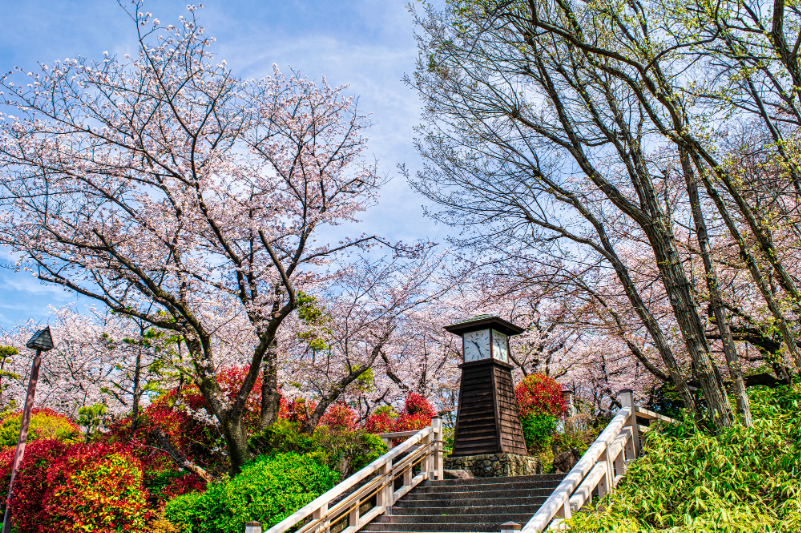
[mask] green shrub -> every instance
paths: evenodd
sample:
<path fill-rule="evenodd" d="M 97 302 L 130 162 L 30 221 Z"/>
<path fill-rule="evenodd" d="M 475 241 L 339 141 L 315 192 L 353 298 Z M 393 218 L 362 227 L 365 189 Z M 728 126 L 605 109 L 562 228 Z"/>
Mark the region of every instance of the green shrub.
<path fill-rule="evenodd" d="M 557 423 L 558 419 L 554 416 L 549 414 L 538 414 L 534 412 L 529 412 L 521 416 L 521 423 L 526 444 L 529 449 L 541 449 L 549 447 L 556 431 Z"/>
<path fill-rule="evenodd" d="M 192 493 L 180 496 L 168 502 L 165 508 L 165 518 L 182 529 L 182 533 L 240 533 L 244 531 L 245 523 L 252 520 L 259 521 L 266 530 L 334 486 L 339 478 L 338 473 L 317 462 L 312 458 L 294 453 L 283 453 L 269 456 L 261 456 L 246 464 L 239 475 L 230 480 L 212 485 L 204 494 Z"/>
<path fill-rule="evenodd" d="M 77 425 L 64 416 L 46 408 L 34 408 L 32 412 L 29 426 L 27 442 L 43 439 L 53 439 L 67 443 L 76 443 L 80 441 L 80 430 Z M 0 448 L 16 446 L 19 436 L 21 424 L 22 411 L 18 411 L 5 417 L 0 423 Z"/>
<path fill-rule="evenodd" d="M 204 493 L 197 492 L 193 492 L 175 497 L 167 502 L 164 509 L 164 517 L 171 523 L 179 527 L 182 533 L 200 533 L 208 530 L 209 516 L 203 501 Z"/>
<path fill-rule="evenodd" d="M 321 426 L 314 431 L 313 438 L 316 445 L 316 449 L 313 455 L 323 464 L 339 472 L 342 480 L 351 475 L 387 452 L 387 447 L 380 437 L 362 430 L 348 431 L 333 431 Z"/>
<path fill-rule="evenodd" d="M 278 419 L 269 427 L 263 431 L 255 434 L 250 437 L 249 442 L 251 447 L 261 454 L 291 452 L 303 455 L 311 453 L 315 451 L 316 445 L 312 435 L 299 431 L 299 423 L 283 419 Z"/>
<path fill-rule="evenodd" d="M 551 445 L 555 455 L 568 450 L 575 449 L 581 454 L 585 453 L 589 447 L 597 438 L 611 419 L 599 419 L 590 415 L 586 411 L 565 419 L 560 433 L 555 436 Z"/>
<path fill-rule="evenodd" d="M 285 420 L 278 420 L 272 426 L 261 433 L 251 436 L 250 446 L 260 454 L 270 454 L 292 452 L 312 458 L 319 463 L 339 472 L 341 480 L 352 474 L 387 452 L 387 447 L 379 437 L 362 430 L 344 431 L 332 430 L 326 427 L 319 427 L 310 435 L 299 431 L 299 424 Z"/>
<path fill-rule="evenodd" d="M 714 434 L 695 426 L 690 419 L 646 434 L 646 456 L 634 463 L 614 494 L 604 500 L 593 510 L 577 514 L 567 523 L 573 533 L 613 532 L 617 533 L 663 531 L 674 533 L 775 533 L 801 532 L 801 423 L 797 414 L 801 401 L 801 387 L 797 386 L 749 390 L 754 426 L 748 429 L 739 424 Z"/>

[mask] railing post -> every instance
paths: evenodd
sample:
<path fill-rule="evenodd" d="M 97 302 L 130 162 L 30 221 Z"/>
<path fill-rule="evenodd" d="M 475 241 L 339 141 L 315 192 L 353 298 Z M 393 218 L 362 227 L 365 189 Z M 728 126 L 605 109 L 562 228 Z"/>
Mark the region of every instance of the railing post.
<path fill-rule="evenodd" d="M 612 475 L 611 483 L 612 487 L 616 487 L 616 479 L 618 475 L 624 475 L 626 471 L 625 452 L 627 446 L 623 446 L 617 453 L 613 460 L 611 467 L 611 471 Z"/>
<path fill-rule="evenodd" d="M 606 471 L 604 477 L 602 477 L 597 486 L 598 488 L 599 498 L 613 491 L 614 483 L 614 468 L 609 446 L 608 444 L 602 455 L 602 460 L 604 460 L 606 464 Z"/>
<path fill-rule="evenodd" d="M 312 518 L 316 520 L 320 519 L 324 519 L 328 512 L 328 503 L 325 503 L 317 510 L 313 512 Z M 330 524 L 328 520 L 324 520 L 315 530 L 316 532 L 327 533 Z"/>
<path fill-rule="evenodd" d="M 250 521 L 252 522 L 247 522 L 245 525 L 245 533 L 262 533 L 262 530 L 261 523 L 256 521 Z"/>
<path fill-rule="evenodd" d="M 631 411 L 630 416 L 623 427 L 630 426 L 632 430 L 632 443 L 634 452 L 634 456 L 632 459 L 639 457 L 641 451 L 640 449 L 639 428 L 636 417 L 636 408 L 634 404 L 633 391 L 630 389 L 624 389 L 617 393 L 622 407 L 629 407 Z"/>
<path fill-rule="evenodd" d="M 353 527 L 358 529 L 359 525 L 360 515 L 359 508 L 361 503 L 357 500 L 354 505 L 349 512 L 348 519 L 348 526 Z"/>
<path fill-rule="evenodd" d="M 421 469 L 421 474 L 423 474 L 423 479 L 432 479 L 433 474 L 432 463 L 432 455 L 429 449 L 429 451 L 423 458 L 420 463 Z M 434 440 L 434 434 L 433 430 L 425 437 L 420 444 L 423 447 L 429 448 Z"/>
<path fill-rule="evenodd" d="M 394 481 L 392 478 L 392 463 L 389 461 L 381 466 L 379 472 L 382 478 L 382 482 L 387 483 L 387 485 L 377 492 L 377 506 L 381 506 L 388 510 L 394 503 Z"/>
<path fill-rule="evenodd" d="M 443 426 L 441 416 L 434 416 L 431 421 L 434 439 L 434 465 L 432 475 L 432 479 L 442 480 L 444 478 L 443 449 Z"/>
<path fill-rule="evenodd" d="M 411 486 L 413 477 L 413 468 L 414 467 L 410 466 L 403 473 L 403 485 L 404 487 Z"/>
<path fill-rule="evenodd" d="M 572 511 L 570 507 L 570 502 L 568 497 L 563 504 L 555 514 L 555 516 L 563 519 L 564 520 L 569 520 L 572 516 Z"/>
<path fill-rule="evenodd" d="M 501 528 L 500 533 L 516 533 L 521 530 L 521 525 L 511 521 L 501 524 L 500 527 Z"/>

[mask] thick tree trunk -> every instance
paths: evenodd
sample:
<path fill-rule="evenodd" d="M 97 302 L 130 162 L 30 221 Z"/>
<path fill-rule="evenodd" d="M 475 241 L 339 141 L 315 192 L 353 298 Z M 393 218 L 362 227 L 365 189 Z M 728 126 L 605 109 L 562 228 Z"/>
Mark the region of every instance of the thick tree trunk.
<path fill-rule="evenodd" d="M 278 420 L 279 414 L 281 395 L 278 390 L 278 375 L 277 346 L 274 342 L 264 355 L 261 394 L 261 406 L 258 430 L 262 431 L 268 428 Z"/>
<path fill-rule="evenodd" d="M 680 158 L 693 216 L 696 228 L 696 234 L 705 270 L 706 283 L 710 296 L 710 307 L 714 313 L 729 371 L 732 380 L 738 414 L 742 417 L 742 421 L 747 428 L 752 426 L 750 406 L 739 358 L 729 326 L 718 283 L 715 266 L 712 260 L 710 243 L 699 196 L 697 184 L 689 158 L 685 150 L 680 149 Z"/>
<path fill-rule="evenodd" d="M 243 465 L 251 459 L 251 454 L 248 442 L 248 433 L 241 417 L 234 419 L 228 419 L 221 423 L 222 432 L 226 443 L 230 462 L 230 468 L 229 472 L 232 478 L 239 474 Z"/>
<path fill-rule="evenodd" d="M 615 105 L 616 95 L 604 81 L 597 78 L 593 80 L 607 91 L 607 101 L 615 117 L 619 131 L 612 132 L 596 112 L 593 119 L 619 153 L 626 166 L 640 203 L 639 207 L 629 200 L 595 168 L 585 153 L 585 148 L 564 105 L 548 70 L 538 56 L 538 69 L 543 81 L 542 86 L 547 91 L 570 145 L 571 155 L 595 186 L 623 213 L 637 223 L 647 236 L 654 253 L 661 277 L 678 322 L 697 377 L 701 383 L 713 414 L 713 420 L 716 425 L 729 426 L 732 417 L 721 379 L 709 356 L 703 327 L 674 243 L 669 220 L 661 210 L 640 145 L 640 137 L 630 132 L 624 117 Z M 686 404 L 695 410 L 695 403 L 669 349 L 660 350 L 670 373 Z M 648 316 L 640 310 L 645 307 L 626 270 L 612 260 L 616 272 L 641 319 Z M 584 206 L 574 200 L 573 204 L 595 227 L 606 251 L 612 248 L 604 229 L 599 230 L 599 224 Z M 645 323 L 655 340 L 662 336 L 658 324 Z M 579 93 L 586 97 L 586 93 L 579 84 Z M 562 76 L 567 80 L 571 76 L 562 70 Z M 624 137 L 626 146 L 619 140 Z M 569 198 L 576 197 L 568 193 Z M 593 108 L 592 102 L 586 101 Z"/>
<path fill-rule="evenodd" d="M 185 335 L 187 348 L 192 358 L 199 381 L 196 383 L 213 414 L 219 422 L 221 431 L 225 440 L 230 464 L 230 474 L 232 478 L 241 471 L 241 467 L 251 458 L 248 442 L 248 434 L 243 422 L 244 409 L 236 409 L 230 405 L 216 378 L 210 342 L 208 338 L 198 339 L 192 331 L 189 335 Z"/>
<path fill-rule="evenodd" d="M 671 235 L 654 227 L 649 237 L 663 283 L 689 355 L 693 363 L 694 374 L 700 384 L 709 407 L 712 420 L 717 427 L 728 427 L 732 424 L 733 416 L 722 381 L 710 356 L 707 342 L 696 303 L 690 290 L 690 286 Z"/>
<path fill-rule="evenodd" d="M 647 309 L 636 287 L 631 279 L 625 266 L 619 260 L 613 263 L 617 276 L 622 285 L 630 302 L 652 338 L 668 371 L 670 379 L 681 397 L 687 412 L 692 414 L 694 418 L 698 418 L 698 410 L 695 399 L 683 374 L 676 361 L 672 351 L 656 319 Z"/>

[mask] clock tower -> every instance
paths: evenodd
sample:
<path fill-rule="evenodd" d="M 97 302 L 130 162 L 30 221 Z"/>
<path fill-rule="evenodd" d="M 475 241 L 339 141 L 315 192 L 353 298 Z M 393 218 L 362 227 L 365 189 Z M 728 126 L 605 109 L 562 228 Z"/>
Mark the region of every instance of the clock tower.
<path fill-rule="evenodd" d="M 522 333 L 524 329 L 496 316 L 481 315 L 446 326 L 445 330 L 462 337 L 464 362 L 458 366 L 462 371 L 452 457 L 505 453 L 528 456 L 520 422 L 511 371 L 513 367 L 509 362 L 509 337 Z"/>

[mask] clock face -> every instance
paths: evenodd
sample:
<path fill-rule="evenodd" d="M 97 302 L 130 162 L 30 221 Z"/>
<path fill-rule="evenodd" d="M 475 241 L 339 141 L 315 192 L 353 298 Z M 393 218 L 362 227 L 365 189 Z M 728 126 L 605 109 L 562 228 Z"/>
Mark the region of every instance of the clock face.
<path fill-rule="evenodd" d="M 494 330 L 492 332 L 493 356 L 497 360 L 508 363 L 508 349 L 507 336 Z"/>
<path fill-rule="evenodd" d="M 464 361 L 469 362 L 488 358 L 491 356 L 490 349 L 490 337 L 489 330 L 485 329 L 464 334 L 463 338 L 464 354 Z"/>

